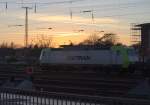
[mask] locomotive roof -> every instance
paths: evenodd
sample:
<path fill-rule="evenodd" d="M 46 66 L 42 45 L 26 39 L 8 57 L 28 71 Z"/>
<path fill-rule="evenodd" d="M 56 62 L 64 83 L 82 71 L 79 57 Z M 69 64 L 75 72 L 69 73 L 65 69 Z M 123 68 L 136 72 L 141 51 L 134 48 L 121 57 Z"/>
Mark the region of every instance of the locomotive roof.
<path fill-rule="evenodd" d="M 60 48 L 52 48 L 52 50 L 108 50 L 111 48 L 107 46 L 108 47 L 104 46 L 98 46 L 94 45 L 96 46 L 90 45 L 74 45 L 76 46 L 68 45 L 61 45 Z"/>

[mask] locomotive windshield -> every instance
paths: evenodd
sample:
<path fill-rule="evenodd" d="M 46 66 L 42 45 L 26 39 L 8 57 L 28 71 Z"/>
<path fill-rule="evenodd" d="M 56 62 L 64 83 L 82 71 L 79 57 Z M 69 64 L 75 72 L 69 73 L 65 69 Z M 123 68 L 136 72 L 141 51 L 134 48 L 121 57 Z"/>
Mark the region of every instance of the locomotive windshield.
<path fill-rule="evenodd" d="M 133 56 L 138 55 L 138 51 L 137 51 L 133 49 L 128 49 L 127 52 L 129 56 Z"/>

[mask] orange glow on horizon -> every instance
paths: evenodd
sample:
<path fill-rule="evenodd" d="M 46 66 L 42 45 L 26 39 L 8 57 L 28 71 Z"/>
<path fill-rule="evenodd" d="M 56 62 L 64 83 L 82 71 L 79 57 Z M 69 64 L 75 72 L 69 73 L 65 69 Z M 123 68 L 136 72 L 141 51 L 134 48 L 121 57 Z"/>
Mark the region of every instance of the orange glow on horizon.
<path fill-rule="evenodd" d="M 31 42 L 36 40 L 42 36 L 43 35 L 47 37 L 52 38 L 52 42 L 55 47 L 58 47 L 60 45 L 66 44 L 66 45 L 71 43 L 69 42 L 75 43 L 73 44 L 77 44 L 88 38 L 90 34 L 86 33 L 75 33 L 67 32 L 69 33 L 65 32 L 57 32 L 55 36 L 54 33 L 52 36 L 50 32 L 49 34 L 51 35 L 42 34 L 36 35 L 29 35 L 29 43 L 31 43 Z M 3 36 L 3 39 L 0 39 L 1 44 L 2 43 L 5 42 L 12 43 L 10 42 L 15 42 L 15 44 L 17 44 L 21 46 L 25 45 L 24 44 L 24 35 L 22 35 L 19 37 L 15 37 L 17 35 L 14 35 L 14 37 L 8 38 L 9 37 Z M 116 41 L 119 42 L 120 42 L 124 44 L 128 45 L 132 44 L 130 42 L 130 39 L 131 41 L 130 36 L 126 35 L 127 36 L 123 35 L 121 36 L 119 35 L 118 34 L 119 38 L 120 39 Z M 4 39 L 6 40 L 3 40 Z"/>

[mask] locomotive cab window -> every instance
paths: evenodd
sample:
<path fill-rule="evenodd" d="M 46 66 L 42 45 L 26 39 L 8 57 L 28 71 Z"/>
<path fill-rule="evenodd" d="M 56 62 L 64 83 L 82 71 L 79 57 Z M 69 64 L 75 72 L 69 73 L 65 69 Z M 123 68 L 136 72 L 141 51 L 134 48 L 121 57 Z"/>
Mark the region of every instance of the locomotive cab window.
<path fill-rule="evenodd" d="M 42 56 L 46 56 L 46 52 L 44 51 L 43 50 Z"/>
<path fill-rule="evenodd" d="M 131 49 L 127 50 L 128 55 L 132 55 L 131 56 L 136 54 L 138 53 L 134 50 Z"/>

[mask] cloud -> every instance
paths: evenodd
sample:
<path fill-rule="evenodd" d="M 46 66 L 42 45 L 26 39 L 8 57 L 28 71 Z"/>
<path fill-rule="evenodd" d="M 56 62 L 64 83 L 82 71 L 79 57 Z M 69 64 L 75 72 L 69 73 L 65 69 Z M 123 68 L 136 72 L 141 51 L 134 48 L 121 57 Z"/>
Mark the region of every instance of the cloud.
<path fill-rule="evenodd" d="M 59 23 L 58 22 L 62 23 L 66 23 L 67 25 L 67 23 L 82 24 L 88 24 L 86 25 L 90 24 L 89 25 L 92 23 L 92 19 L 88 17 L 84 17 L 76 16 L 73 17 L 72 22 L 69 16 L 63 15 L 51 16 L 44 14 L 35 14 L 37 15 L 32 15 L 28 18 L 30 18 L 30 20 L 41 22 L 55 22 Z M 95 24 L 114 24 L 119 22 L 118 20 L 111 18 L 103 17 L 105 18 L 95 18 L 94 21 Z M 25 18 L 21 16 L 20 18 Z"/>
<path fill-rule="evenodd" d="M 129 28 L 126 24 L 125 26 L 124 23 L 125 22 L 121 23 L 123 21 L 111 18 L 106 17 L 100 18 L 95 18 L 94 20 L 94 24 L 92 23 L 92 19 L 88 17 L 86 17 L 74 16 L 72 22 L 69 16 L 63 15 L 50 16 L 46 14 L 42 14 L 36 13 L 38 14 L 30 15 L 29 18 L 30 22 L 38 23 L 42 23 L 39 25 L 43 26 L 42 25 L 51 23 L 56 25 L 59 26 L 58 29 L 54 29 L 54 32 L 53 30 L 49 32 L 50 31 L 41 32 L 47 34 L 48 34 L 55 38 L 63 38 L 63 40 L 67 40 L 65 39 L 73 37 L 72 39 L 76 36 L 80 39 L 79 37 L 88 36 L 90 29 L 92 32 L 93 27 L 95 28 L 101 26 L 99 27 L 103 29 L 107 32 L 115 32 L 117 30 L 118 34 L 118 28 L 121 32 L 123 30 L 127 30 Z M 83 25 L 82 29 L 83 27 L 84 29 L 84 24 L 88 30 L 82 33 L 77 33 L 73 32 L 71 27 L 69 26 L 73 24 L 77 26 L 76 28 L 81 28 L 81 25 Z M 127 38 L 123 38 L 128 40 L 125 42 L 126 41 L 122 41 L 126 43 L 130 40 Z M 119 35 L 122 39 L 122 34 L 121 36 L 119 33 Z M 19 17 L 23 19 L 25 17 Z M 36 29 L 35 32 L 38 32 Z"/>
<path fill-rule="evenodd" d="M 51 35 L 54 37 L 62 37 L 75 36 L 81 36 L 81 34 L 81 33 L 68 32 L 56 32 L 55 35 Z M 82 33 L 83 36 L 85 34 L 83 33 Z"/>

